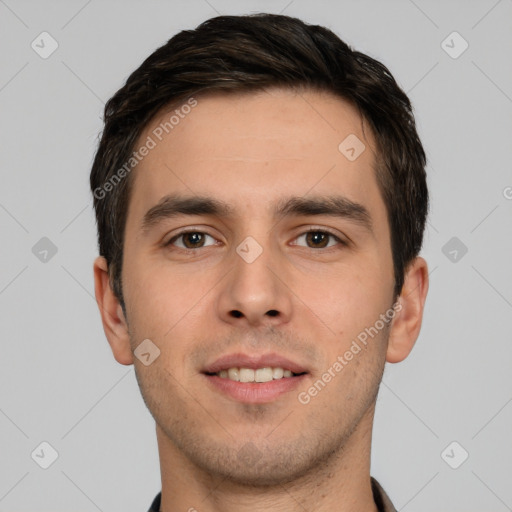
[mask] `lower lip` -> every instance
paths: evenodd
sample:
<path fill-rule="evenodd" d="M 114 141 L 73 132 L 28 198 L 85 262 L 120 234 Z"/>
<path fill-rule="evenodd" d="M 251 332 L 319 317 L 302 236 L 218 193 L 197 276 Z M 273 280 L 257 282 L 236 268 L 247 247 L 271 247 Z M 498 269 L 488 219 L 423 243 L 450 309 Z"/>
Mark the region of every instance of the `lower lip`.
<path fill-rule="evenodd" d="M 234 399 L 241 402 L 248 403 L 263 403 L 270 402 L 276 399 L 280 396 L 297 388 L 304 380 L 307 374 L 286 378 L 278 379 L 262 383 L 247 383 L 234 381 L 227 378 L 222 378 L 216 375 L 208 375 L 204 374 L 211 386 Z"/>

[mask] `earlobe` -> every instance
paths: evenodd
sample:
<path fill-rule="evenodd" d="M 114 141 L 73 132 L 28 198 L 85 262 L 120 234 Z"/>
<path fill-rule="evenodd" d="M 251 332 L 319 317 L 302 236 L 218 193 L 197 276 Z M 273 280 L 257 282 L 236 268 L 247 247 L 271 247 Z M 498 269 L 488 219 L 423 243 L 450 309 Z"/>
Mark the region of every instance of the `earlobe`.
<path fill-rule="evenodd" d="M 95 292 L 96 299 L 100 312 L 104 331 L 114 356 L 117 361 L 124 365 L 128 365 L 133 364 L 133 354 L 131 350 L 128 326 L 121 306 L 111 287 L 108 272 L 108 264 L 104 257 L 100 256 L 95 259 L 93 268 L 94 270 Z"/>
<path fill-rule="evenodd" d="M 398 302 L 397 313 L 393 320 L 393 322 L 390 332 L 386 357 L 386 361 L 392 363 L 400 362 L 408 356 L 412 349 L 418 337 L 420 332 L 424 308 L 429 283 L 428 276 L 428 267 L 426 262 L 422 257 L 417 257 L 409 266 L 406 272 L 404 283 Z"/>

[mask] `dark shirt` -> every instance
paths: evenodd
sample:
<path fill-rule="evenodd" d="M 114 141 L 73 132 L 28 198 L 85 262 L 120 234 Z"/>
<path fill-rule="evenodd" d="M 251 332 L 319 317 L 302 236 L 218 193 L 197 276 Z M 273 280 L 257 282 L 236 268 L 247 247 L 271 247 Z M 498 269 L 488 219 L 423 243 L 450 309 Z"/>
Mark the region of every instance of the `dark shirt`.
<path fill-rule="evenodd" d="M 371 484 L 375 503 L 379 512 L 397 512 L 391 501 L 383 489 L 377 481 L 371 476 Z M 160 492 L 155 498 L 148 512 L 160 512 L 161 496 Z"/>

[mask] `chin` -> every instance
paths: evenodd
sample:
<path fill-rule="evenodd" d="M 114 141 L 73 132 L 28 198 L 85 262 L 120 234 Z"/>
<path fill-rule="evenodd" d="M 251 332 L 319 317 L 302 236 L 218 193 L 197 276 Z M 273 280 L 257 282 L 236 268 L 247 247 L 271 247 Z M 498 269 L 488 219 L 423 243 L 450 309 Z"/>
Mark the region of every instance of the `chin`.
<path fill-rule="evenodd" d="M 317 446 L 312 446 L 310 450 L 305 449 L 305 442 L 291 443 L 277 447 L 268 446 L 261 448 L 249 441 L 238 450 L 231 448 L 209 446 L 208 450 L 194 450 L 186 456 L 197 466 L 209 475 L 220 477 L 224 485 L 265 488 L 279 486 L 291 482 L 295 482 L 313 472 L 317 474 L 320 469 L 326 466 L 326 453 Z"/>

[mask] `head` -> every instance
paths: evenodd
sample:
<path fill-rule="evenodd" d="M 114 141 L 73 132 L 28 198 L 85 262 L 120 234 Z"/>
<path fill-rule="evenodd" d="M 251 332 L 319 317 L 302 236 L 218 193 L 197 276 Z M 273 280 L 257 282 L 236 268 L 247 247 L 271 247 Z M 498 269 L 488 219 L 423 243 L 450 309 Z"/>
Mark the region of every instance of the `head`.
<path fill-rule="evenodd" d="M 105 330 L 117 361 L 135 365 L 142 394 L 166 442 L 204 470 L 226 471 L 246 483 L 283 482 L 305 471 L 344 444 L 371 415 L 385 361 L 396 362 L 406 358 L 418 335 L 428 282 L 425 262 L 419 256 L 428 207 L 424 152 L 416 130 L 410 102 L 384 65 L 348 46 L 329 30 L 281 15 L 220 16 L 173 37 L 143 62 L 105 106 L 105 125 L 90 177 L 98 228 L 100 257 L 95 264 L 96 290 Z M 232 352 L 259 353 L 276 352 L 298 362 L 308 371 L 302 381 L 302 401 L 285 394 L 273 403 L 241 404 L 211 390 L 205 370 L 218 357 Z M 133 358 L 133 350 L 148 338 L 161 354 L 149 367 Z M 247 438 L 263 465 L 247 462 Z M 333 364 L 349 350 L 354 354 L 338 372 Z M 292 430 L 284 416 L 293 412 L 297 430 Z M 321 380 L 326 386 L 315 393 L 306 391 Z M 360 350 L 350 348 L 358 338 Z M 279 426 L 270 438 L 271 425 Z M 295 457 L 299 445 L 304 456 Z"/>

